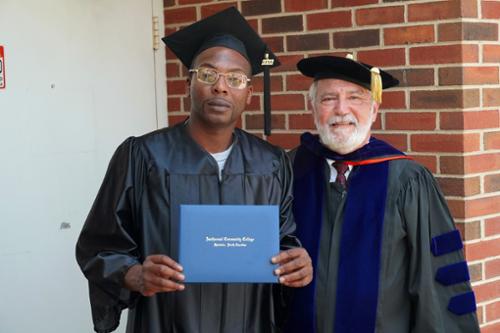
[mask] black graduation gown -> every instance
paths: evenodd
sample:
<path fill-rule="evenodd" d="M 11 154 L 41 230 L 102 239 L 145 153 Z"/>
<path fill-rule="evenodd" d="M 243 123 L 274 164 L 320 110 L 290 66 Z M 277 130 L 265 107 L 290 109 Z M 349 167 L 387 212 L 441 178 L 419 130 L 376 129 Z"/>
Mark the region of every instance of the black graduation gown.
<path fill-rule="evenodd" d="M 189 136 L 185 125 L 181 124 L 173 127 L 156 131 L 141 137 L 127 139 L 115 152 L 101 187 L 83 228 L 76 247 L 77 260 L 88 281 L 93 320 L 96 332 L 110 332 L 118 327 L 121 309 L 130 308 L 127 327 L 127 333 L 228 332 L 277 332 L 277 319 L 275 313 L 278 301 L 272 296 L 280 286 L 268 284 L 188 284 L 183 292 L 161 293 L 151 297 L 143 297 L 124 288 L 123 279 L 128 268 L 143 261 L 146 256 L 153 254 L 163 254 L 176 258 L 179 204 L 272 204 L 280 206 L 280 235 L 282 248 L 297 246 L 298 242 L 292 235 L 296 227 L 291 212 L 292 194 L 291 190 L 292 180 L 290 162 L 282 150 L 236 128 L 234 134 L 234 144 L 219 181 L 217 162 Z"/>
<path fill-rule="evenodd" d="M 389 161 L 388 186 L 384 222 L 382 245 L 380 278 L 375 333 L 441 333 L 445 332 L 464 333 L 479 333 L 479 327 L 475 312 L 459 315 L 452 313 L 447 306 L 452 296 L 471 291 L 470 283 L 466 281 L 447 286 L 441 284 L 435 278 L 438 268 L 464 261 L 463 251 L 456 251 L 440 256 L 434 256 L 430 250 L 431 238 L 455 230 L 453 219 L 447 207 L 446 202 L 431 173 L 425 168 L 410 160 Z M 329 168 L 325 161 L 325 212 L 320 241 L 320 247 L 316 277 L 316 319 L 318 332 L 334 332 L 336 290 L 340 242 L 347 193 L 338 184 L 329 183 L 330 173 Z M 352 175 L 356 172 L 361 166 L 353 168 Z"/>

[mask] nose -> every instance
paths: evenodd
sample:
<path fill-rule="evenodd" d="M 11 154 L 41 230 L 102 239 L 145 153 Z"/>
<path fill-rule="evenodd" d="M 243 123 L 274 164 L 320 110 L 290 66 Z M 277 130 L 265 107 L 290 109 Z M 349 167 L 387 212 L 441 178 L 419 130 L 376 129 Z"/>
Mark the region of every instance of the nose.
<path fill-rule="evenodd" d="M 224 75 L 219 74 L 219 75 L 216 82 L 212 85 L 212 91 L 216 94 L 227 94 L 228 92 L 228 86 L 225 79 Z"/>
<path fill-rule="evenodd" d="M 344 115 L 350 113 L 349 108 L 349 104 L 346 99 L 347 98 L 341 97 L 338 100 L 338 101 L 334 110 L 336 114 L 340 115 Z"/>

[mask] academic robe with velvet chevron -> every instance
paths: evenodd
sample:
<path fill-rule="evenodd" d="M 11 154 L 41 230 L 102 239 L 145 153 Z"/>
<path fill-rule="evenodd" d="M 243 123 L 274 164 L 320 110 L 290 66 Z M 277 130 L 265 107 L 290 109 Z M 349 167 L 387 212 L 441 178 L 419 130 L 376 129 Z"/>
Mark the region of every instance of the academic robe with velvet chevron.
<path fill-rule="evenodd" d="M 89 283 L 90 299 L 95 330 L 100 333 L 113 331 L 117 327 L 122 309 L 129 308 L 127 333 L 160 333 L 241 332 L 256 333 L 277 331 L 276 309 L 281 305 L 281 294 L 276 285 L 266 284 L 187 284 L 184 291 L 157 294 L 151 297 L 143 297 L 124 288 L 123 284 L 124 274 L 133 265 L 142 262 L 146 256 L 153 254 L 163 254 L 176 258 L 179 209 L 180 204 L 231 204 L 280 205 L 280 235 L 282 248 L 298 246 L 298 241 L 291 235 L 296 228 L 292 215 L 291 168 L 288 158 L 283 151 L 239 129 L 235 130 L 232 150 L 227 160 L 219 181 L 217 162 L 190 137 L 184 123 L 171 128 L 163 129 L 140 137 L 127 139 L 115 152 L 99 192 L 81 233 L 77 245 L 77 260 Z"/>
<path fill-rule="evenodd" d="M 296 213 L 297 235 L 314 260 L 314 282 L 308 286 L 313 295 L 313 308 L 309 309 L 305 301 L 295 299 L 292 323 L 286 332 L 298 332 L 305 329 L 310 333 L 452 333 L 478 333 L 479 329 L 475 311 L 475 305 L 459 235 L 442 194 L 430 172 L 410 159 L 399 159 L 387 161 L 387 186 L 380 245 L 379 270 L 368 275 L 347 277 L 345 287 L 339 287 L 338 278 L 340 273 L 339 256 L 341 249 L 345 253 L 356 251 L 361 244 L 353 244 L 343 249 L 342 232 L 351 183 L 366 166 L 362 165 L 354 166 L 347 180 L 347 190 L 337 183 L 330 183 L 330 169 L 325 159 L 308 151 L 305 162 L 318 158 L 323 186 L 321 224 L 317 248 L 312 248 L 303 238 L 300 231 L 313 229 L 312 212 L 303 210 L 301 220 Z M 350 307 L 344 307 L 341 312 L 336 310 L 338 294 L 360 289 L 360 285 L 369 283 L 378 278 L 376 289 L 377 295 L 372 327 L 365 325 L 366 319 L 360 315 L 368 305 L 361 302 Z M 369 201 L 376 200 L 378 195 L 377 189 L 366 185 L 364 201 L 353 201 L 352 206 L 356 210 L 364 210 Z M 312 195 L 306 191 L 295 189 L 294 210 Z M 311 171 L 297 170 L 297 157 L 294 150 L 291 155 L 294 161 L 295 181 L 299 182 Z M 351 324 L 336 330 L 336 313 L 343 313 Z M 377 255 L 365 253 L 366 260 L 377 260 Z M 306 326 L 300 327 L 306 320 L 307 312 L 312 318 Z M 354 263 L 343 263 L 359 267 L 365 263 L 361 261 Z M 313 258 L 316 250 L 317 258 Z"/>

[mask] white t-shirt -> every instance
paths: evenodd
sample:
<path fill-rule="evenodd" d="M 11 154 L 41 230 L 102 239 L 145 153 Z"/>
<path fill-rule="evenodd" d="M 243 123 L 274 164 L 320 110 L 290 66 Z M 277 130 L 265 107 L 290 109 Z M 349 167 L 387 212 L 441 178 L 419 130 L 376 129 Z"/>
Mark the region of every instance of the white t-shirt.
<path fill-rule="evenodd" d="M 224 168 L 225 163 L 233 147 L 233 143 L 227 150 L 217 153 L 210 153 L 211 155 L 216 161 L 218 165 L 219 173 L 219 179 L 221 179 L 222 171 Z"/>

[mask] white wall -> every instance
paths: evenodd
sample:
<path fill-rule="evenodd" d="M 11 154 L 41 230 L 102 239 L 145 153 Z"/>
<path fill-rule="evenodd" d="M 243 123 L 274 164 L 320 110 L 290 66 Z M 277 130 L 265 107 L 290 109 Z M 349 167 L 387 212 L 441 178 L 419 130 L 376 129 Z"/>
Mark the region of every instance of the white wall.
<path fill-rule="evenodd" d="M 0 43 L 5 49 L 7 88 L 0 91 L 0 333 L 90 332 L 92 327 L 86 282 L 75 262 L 74 249 L 76 240 L 104 174 L 109 159 L 116 146 L 128 136 L 147 132 L 165 124 L 165 78 L 160 76 L 159 83 L 155 82 L 155 72 L 164 74 L 163 51 L 153 55 L 152 47 L 151 18 L 153 10 L 161 7 L 161 0 L 0 0 Z M 62 223 L 68 223 L 70 228 L 61 228 Z"/>

